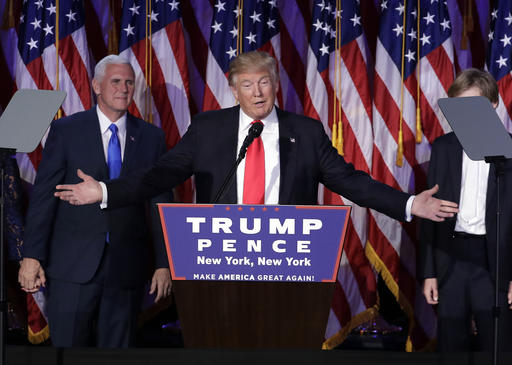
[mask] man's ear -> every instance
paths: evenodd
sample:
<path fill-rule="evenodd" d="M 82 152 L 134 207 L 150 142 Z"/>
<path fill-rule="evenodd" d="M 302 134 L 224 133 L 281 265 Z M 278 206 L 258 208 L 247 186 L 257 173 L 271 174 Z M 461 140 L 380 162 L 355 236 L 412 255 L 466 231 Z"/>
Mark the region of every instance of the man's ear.
<path fill-rule="evenodd" d="M 239 98 L 238 97 L 238 92 L 235 86 L 230 86 L 230 88 L 237 102 L 238 102 Z"/>
<path fill-rule="evenodd" d="M 92 87 L 95 94 L 95 95 L 99 95 L 100 93 L 100 89 L 99 82 L 95 79 L 93 77 L 92 83 Z"/>
<path fill-rule="evenodd" d="M 497 103 L 492 103 L 493 108 L 496 109 L 498 107 L 499 103 L 500 102 L 495 102 Z"/>

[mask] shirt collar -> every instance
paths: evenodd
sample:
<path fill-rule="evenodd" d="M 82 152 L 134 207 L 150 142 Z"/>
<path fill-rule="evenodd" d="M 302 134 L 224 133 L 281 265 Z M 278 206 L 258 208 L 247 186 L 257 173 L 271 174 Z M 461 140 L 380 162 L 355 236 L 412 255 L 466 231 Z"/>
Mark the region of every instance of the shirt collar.
<path fill-rule="evenodd" d="M 100 110 L 99 106 L 96 106 L 97 113 L 100 126 L 101 135 L 102 134 L 106 133 L 112 123 L 106 115 Z M 126 125 L 127 113 L 125 112 L 115 123 L 118 128 L 118 134 L 123 136 L 126 132 Z"/>
<path fill-rule="evenodd" d="M 269 132 L 275 132 L 278 128 L 278 120 L 275 105 L 272 110 L 268 116 L 260 120 L 264 123 L 264 128 L 262 133 Z M 250 117 L 240 108 L 240 119 L 239 132 L 243 132 L 248 131 L 249 128 L 254 119 Z"/>

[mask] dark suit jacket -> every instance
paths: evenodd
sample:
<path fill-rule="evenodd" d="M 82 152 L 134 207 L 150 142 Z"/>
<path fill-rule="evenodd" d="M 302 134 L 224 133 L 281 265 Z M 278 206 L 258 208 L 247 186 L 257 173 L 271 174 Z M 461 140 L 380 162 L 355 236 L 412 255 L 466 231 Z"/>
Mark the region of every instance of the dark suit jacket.
<path fill-rule="evenodd" d="M 280 181 L 279 204 L 317 204 L 318 183 L 322 183 L 330 189 L 363 206 L 371 207 L 396 219 L 404 220 L 405 216 L 405 206 L 409 195 L 395 190 L 386 185 L 371 179 L 368 174 L 354 169 L 353 165 L 346 162 L 332 146 L 320 122 L 316 120 L 277 109 L 279 124 L 280 171 Z M 240 107 L 236 107 L 202 113 L 195 116 L 187 132 L 176 146 L 168 152 L 145 174 L 136 179 L 120 179 L 107 183 L 109 205 L 114 207 L 152 195 L 177 185 L 194 174 L 198 203 L 210 203 L 236 160 Z M 219 203 L 237 203 L 236 180 Z"/>
<path fill-rule="evenodd" d="M 98 204 L 79 206 L 74 206 L 53 196 L 56 184 L 74 184 L 80 182 L 76 172 L 78 168 L 100 181 L 108 179 L 109 174 L 104 152 L 96 107 L 53 122 L 47 139 L 31 196 L 26 225 L 24 248 L 24 256 L 40 260 L 49 276 L 70 282 L 83 283 L 91 279 L 96 271 L 103 254 L 107 232 L 109 232 L 109 270 L 107 278 L 109 285 L 122 286 L 139 286 L 147 277 L 145 268 L 148 250 L 147 208 L 143 202 L 112 210 L 101 210 Z M 155 162 L 166 150 L 163 131 L 128 114 L 126 141 L 121 176 L 126 176 Z M 168 267 L 161 231 L 155 234 L 155 262 L 157 267 Z"/>
<path fill-rule="evenodd" d="M 453 255 L 449 255 L 456 221 L 456 217 L 439 223 L 422 219 L 420 229 L 420 249 L 417 268 L 419 279 L 438 278 L 438 286 L 444 281 L 454 261 Z M 428 187 L 439 184 L 439 190 L 435 197 L 442 199 L 460 203 L 462 167 L 462 147 L 453 132 L 437 138 L 433 143 L 428 175 Z M 500 264 L 501 268 L 500 273 L 501 287 L 504 288 L 512 278 L 510 269 L 511 263 L 510 249 L 512 236 L 511 222 L 512 198 L 512 161 L 508 160 L 505 164 L 505 174 L 501 180 L 500 196 L 502 216 L 500 231 Z M 486 216 L 485 220 L 488 261 L 492 277 L 494 278 L 496 253 L 496 201 L 497 187 L 494 167 L 491 165 L 489 172 L 486 202 Z"/>

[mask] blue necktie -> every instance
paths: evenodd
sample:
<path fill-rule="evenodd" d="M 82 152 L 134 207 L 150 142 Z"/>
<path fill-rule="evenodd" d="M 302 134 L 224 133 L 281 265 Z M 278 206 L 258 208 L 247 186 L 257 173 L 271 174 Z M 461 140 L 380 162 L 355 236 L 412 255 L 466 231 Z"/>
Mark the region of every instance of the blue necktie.
<path fill-rule="evenodd" d="M 109 175 L 110 179 L 116 179 L 120 174 L 122 164 L 120 142 L 117 133 L 118 129 L 116 125 L 112 123 L 109 127 L 110 132 L 111 130 L 111 135 L 108 146 L 107 162 L 109 170 Z M 110 241 L 109 232 L 107 232 L 106 241 L 108 244 Z"/>
<path fill-rule="evenodd" d="M 120 142 L 117 133 L 118 129 L 116 125 L 112 123 L 108 129 L 112 132 L 111 135 L 108 146 L 108 151 L 107 162 L 109 170 L 109 175 L 110 179 L 114 179 L 119 177 L 121 169 L 122 164 L 121 155 L 121 151 Z"/>

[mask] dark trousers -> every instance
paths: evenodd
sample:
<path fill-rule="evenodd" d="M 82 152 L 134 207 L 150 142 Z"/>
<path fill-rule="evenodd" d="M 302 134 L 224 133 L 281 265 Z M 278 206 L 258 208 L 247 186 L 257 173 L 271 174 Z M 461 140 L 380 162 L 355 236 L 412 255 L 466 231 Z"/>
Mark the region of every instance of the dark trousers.
<path fill-rule="evenodd" d="M 83 347 L 87 346 L 110 347 L 128 347 L 134 345 L 138 312 L 141 304 L 142 292 L 141 288 L 122 288 L 106 285 L 106 277 L 108 272 L 109 250 L 107 246 L 97 272 L 91 281 L 81 284 L 50 278 L 48 292 L 49 297 L 48 306 L 49 325 L 52 342 L 55 347 Z"/>
<path fill-rule="evenodd" d="M 493 345 L 493 323 L 492 308 L 494 304 L 494 283 L 489 272 L 485 237 L 457 237 L 452 240 L 451 254 L 454 260 L 447 274 L 439 284 L 438 327 L 438 349 L 443 352 L 467 351 L 471 350 L 482 351 L 492 351 Z M 507 342 L 510 338 L 510 324 L 511 314 L 506 301 L 506 293 L 500 292 L 500 303 L 501 311 L 499 331 L 500 337 L 500 343 L 510 346 Z M 472 318 L 476 326 L 476 348 L 470 348 L 472 334 Z M 501 346 L 501 351 L 510 351 L 505 347 Z"/>

